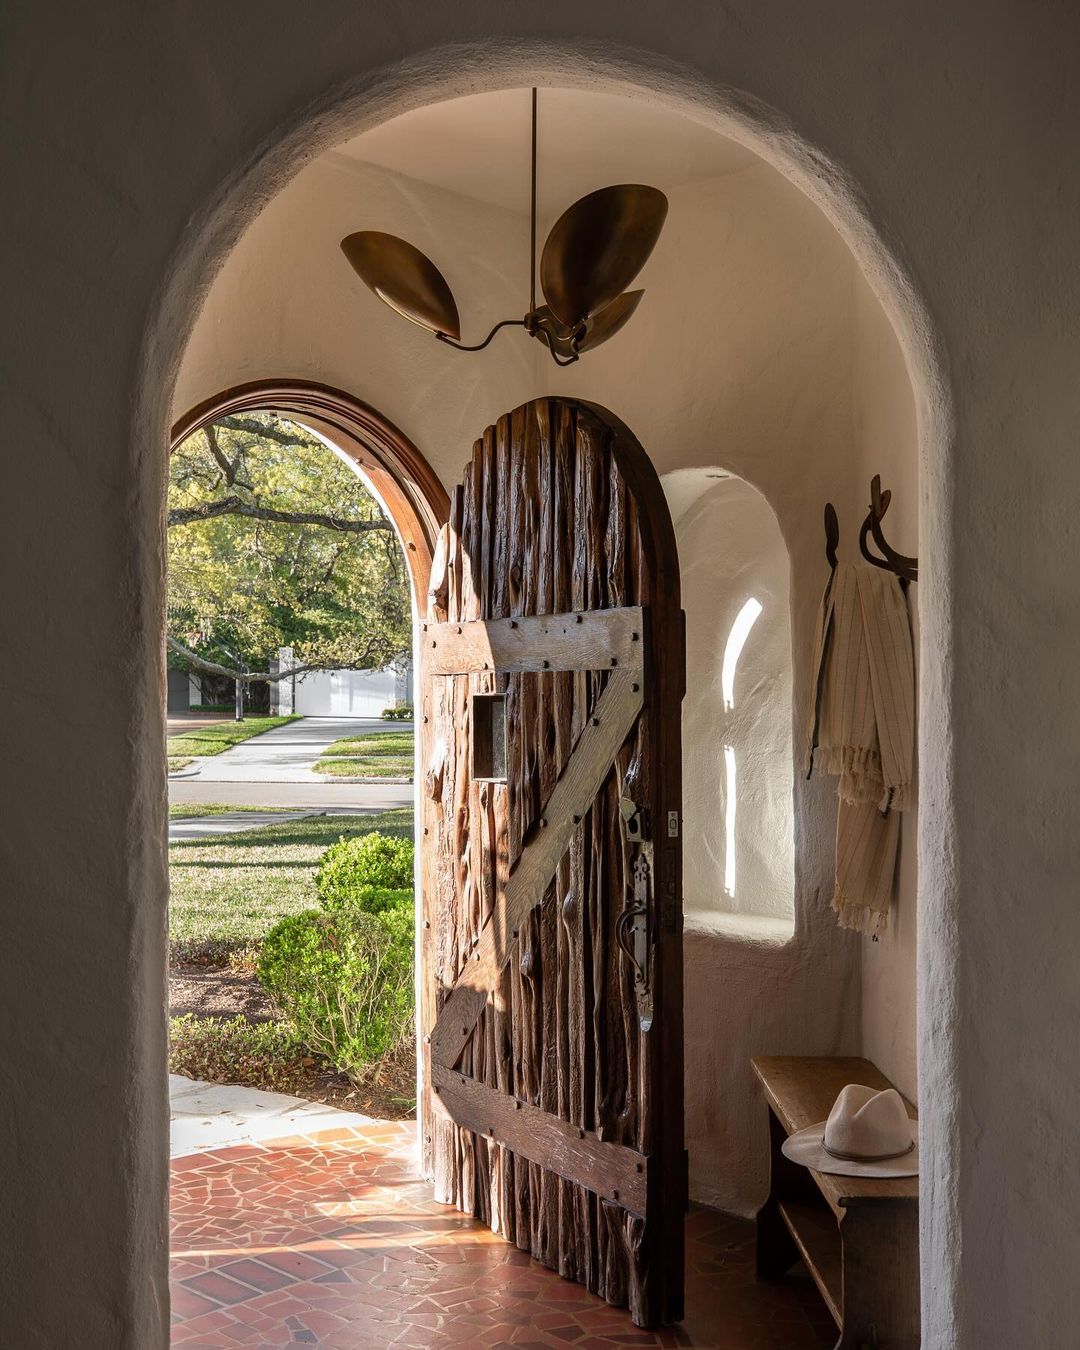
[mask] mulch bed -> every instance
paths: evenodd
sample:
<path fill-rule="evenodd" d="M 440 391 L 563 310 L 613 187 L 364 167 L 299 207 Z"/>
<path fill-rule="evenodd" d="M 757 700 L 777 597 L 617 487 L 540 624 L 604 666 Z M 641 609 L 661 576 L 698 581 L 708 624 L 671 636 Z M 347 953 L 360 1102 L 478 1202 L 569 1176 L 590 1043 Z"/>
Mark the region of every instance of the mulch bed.
<path fill-rule="evenodd" d="M 381 1066 L 376 1080 L 360 1086 L 318 1061 L 298 1068 L 287 1089 L 292 1095 L 385 1120 L 413 1119 L 416 1078 L 415 1053 L 409 1053 L 394 1063 Z M 169 972 L 170 1016 L 190 1015 L 226 1019 L 243 1017 L 252 1022 L 274 1021 L 273 1007 L 251 969 L 240 966 L 209 966 L 205 964 L 175 965 Z M 249 1082 L 247 1086 L 263 1087 L 263 1083 Z"/>
<path fill-rule="evenodd" d="M 212 1016 L 226 1018 L 245 1016 L 252 1022 L 271 1021 L 274 1016 L 273 1008 L 252 970 L 237 968 L 185 964 L 174 967 L 169 972 L 170 1016 L 190 1014 L 200 1017 Z"/>

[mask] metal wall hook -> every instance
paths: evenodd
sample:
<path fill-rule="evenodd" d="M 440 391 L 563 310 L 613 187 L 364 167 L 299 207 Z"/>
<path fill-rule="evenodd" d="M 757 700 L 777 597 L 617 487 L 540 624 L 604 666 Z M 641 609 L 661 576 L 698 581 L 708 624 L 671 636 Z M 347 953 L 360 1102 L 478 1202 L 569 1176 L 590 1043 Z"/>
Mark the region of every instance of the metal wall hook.
<path fill-rule="evenodd" d="M 901 554 L 890 546 L 880 525 L 891 503 L 891 490 L 882 490 L 880 475 L 875 475 L 871 482 L 871 500 L 869 510 L 860 530 L 859 546 L 862 556 L 873 565 L 892 572 L 905 582 L 918 582 L 918 558 Z M 877 557 L 868 548 L 867 535 L 871 536 L 882 557 Z"/>
<path fill-rule="evenodd" d="M 895 573 L 904 585 L 918 580 L 918 558 L 901 554 L 891 547 L 885 538 L 881 524 L 891 502 L 891 490 L 881 488 L 880 475 L 875 475 L 871 482 L 871 500 L 868 513 L 860 528 L 859 541 L 860 552 L 864 559 L 874 566 Z M 832 571 L 837 567 L 837 548 L 839 541 L 839 523 L 833 503 L 827 502 L 824 509 L 824 525 L 826 540 L 826 556 Z M 881 556 L 875 555 L 868 547 L 868 536 L 872 538 Z"/>
<path fill-rule="evenodd" d="M 837 514 L 832 503 L 827 501 L 824 510 L 824 524 L 826 539 L 826 556 L 831 569 L 835 570 L 837 563 L 837 556 L 836 551 L 839 541 L 839 527 Z"/>

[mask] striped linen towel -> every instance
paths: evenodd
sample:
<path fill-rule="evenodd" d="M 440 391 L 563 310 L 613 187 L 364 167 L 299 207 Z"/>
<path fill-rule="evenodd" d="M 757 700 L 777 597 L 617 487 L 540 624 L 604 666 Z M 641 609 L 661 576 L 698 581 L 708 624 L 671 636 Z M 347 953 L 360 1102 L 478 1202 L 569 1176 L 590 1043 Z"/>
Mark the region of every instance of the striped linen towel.
<path fill-rule="evenodd" d="M 841 926 L 875 935 L 886 929 L 893 888 L 899 837 L 898 813 L 909 805 L 912 795 L 915 722 L 914 658 L 906 599 L 897 577 L 882 569 L 839 563 L 830 578 L 822 600 L 815 657 L 815 681 L 805 765 L 808 774 L 814 769 L 838 777 L 839 804 L 836 846 L 836 885 L 832 904 Z"/>

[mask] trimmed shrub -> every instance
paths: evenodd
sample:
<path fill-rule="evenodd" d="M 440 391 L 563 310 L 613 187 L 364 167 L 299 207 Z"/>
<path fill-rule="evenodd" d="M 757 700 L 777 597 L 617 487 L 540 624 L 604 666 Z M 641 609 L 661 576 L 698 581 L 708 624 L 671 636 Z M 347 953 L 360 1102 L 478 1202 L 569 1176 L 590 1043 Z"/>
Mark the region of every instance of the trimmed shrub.
<path fill-rule="evenodd" d="M 316 889 L 321 905 L 327 909 L 356 905 L 374 913 L 392 907 L 371 892 L 411 892 L 413 884 L 414 846 L 411 839 L 393 837 L 375 831 L 362 836 L 341 839 L 329 847 L 322 856 L 315 874 Z"/>
<path fill-rule="evenodd" d="M 259 979 L 299 1041 L 358 1082 L 369 1076 L 380 1060 L 401 1051 L 409 1041 L 413 1027 L 413 916 L 410 902 L 369 914 L 356 905 L 309 911 L 282 919 L 264 939 L 257 966 Z"/>
<path fill-rule="evenodd" d="M 405 704 L 386 708 L 380 713 L 382 720 L 409 721 L 413 720 L 414 714 L 414 705 Z"/>

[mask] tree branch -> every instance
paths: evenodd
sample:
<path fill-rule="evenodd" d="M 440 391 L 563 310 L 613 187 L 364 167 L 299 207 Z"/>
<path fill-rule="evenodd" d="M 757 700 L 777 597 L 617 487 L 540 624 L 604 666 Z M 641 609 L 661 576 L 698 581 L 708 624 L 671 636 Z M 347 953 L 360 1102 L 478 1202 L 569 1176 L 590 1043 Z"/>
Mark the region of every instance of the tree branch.
<path fill-rule="evenodd" d="M 207 426 L 202 429 L 212 456 L 223 474 L 225 485 L 230 488 L 235 481 L 236 466 L 229 461 L 220 448 L 215 430 L 212 426 Z"/>
<path fill-rule="evenodd" d="M 282 511 L 253 505 L 234 495 L 229 495 L 216 501 L 206 502 L 192 508 L 177 508 L 169 511 L 167 523 L 170 527 L 214 518 L 226 515 L 235 515 L 265 521 L 288 524 L 320 526 L 338 532 L 359 534 L 374 531 L 393 531 L 392 523 L 384 515 L 370 520 L 352 520 L 319 513 Z"/>
<path fill-rule="evenodd" d="M 247 684 L 264 682 L 272 684 L 283 679 L 312 672 L 341 669 L 367 669 L 368 667 L 352 666 L 338 661 L 331 664 L 311 664 L 293 667 L 279 672 L 241 672 L 215 662 L 209 661 L 199 656 L 170 635 L 166 635 L 166 644 L 168 649 L 181 656 L 199 671 L 221 676 Z"/>
<path fill-rule="evenodd" d="M 268 426 L 252 421 L 242 415 L 230 415 L 219 418 L 214 425 L 225 429 L 241 432 L 288 447 L 311 444 L 309 440 L 283 429 L 281 424 Z"/>

